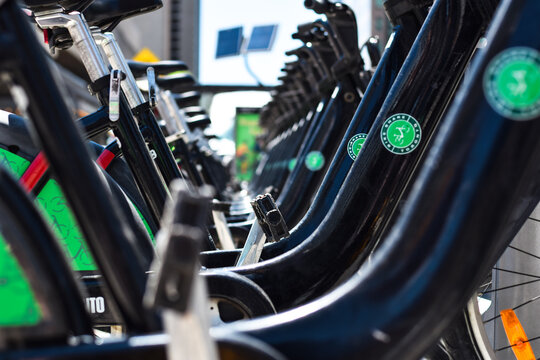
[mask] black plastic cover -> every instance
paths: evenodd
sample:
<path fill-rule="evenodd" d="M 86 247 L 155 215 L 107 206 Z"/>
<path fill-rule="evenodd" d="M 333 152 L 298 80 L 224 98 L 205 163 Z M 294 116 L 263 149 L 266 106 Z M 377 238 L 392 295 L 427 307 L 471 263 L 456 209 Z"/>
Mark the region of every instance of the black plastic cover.
<path fill-rule="evenodd" d="M 90 25 L 97 26 L 106 31 L 110 31 L 121 21 L 127 18 L 152 11 L 162 7 L 163 5 L 162 0 L 96 0 L 84 11 L 84 15 Z"/>
<path fill-rule="evenodd" d="M 53 8 L 61 7 L 68 12 L 75 11 L 82 11 L 88 7 L 92 2 L 94 0 L 23 0 L 23 2 L 28 8 L 34 12 L 46 10 Z"/>

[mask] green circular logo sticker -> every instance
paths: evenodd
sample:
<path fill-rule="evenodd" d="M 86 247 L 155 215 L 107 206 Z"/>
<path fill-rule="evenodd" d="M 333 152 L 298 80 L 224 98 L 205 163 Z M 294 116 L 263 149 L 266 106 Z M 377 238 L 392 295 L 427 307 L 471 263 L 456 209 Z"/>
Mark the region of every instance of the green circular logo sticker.
<path fill-rule="evenodd" d="M 384 146 L 391 152 L 398 155 L 411 153 L 418 146 L 421 140 L 421 127 L 417 120 L 413 117 L 407 114 L 400 113 L 393 115 L 385 121 L 381 130 L 381 139 Z"/>
<path fill-rule="evenodd" d="M 305 161 L 305 166 L 311 171 L 317 171 L 321 169 L 324 165 L 325 161 L 324 157 L 322 153 L 318 151 L 312 151 L 307 154 Z"/>
<path fill-rule="evenodd" d="M 486 70 L 483 83 L 485 96 L 491 107 L 500 115 L 513 120 L 529 120 L 537 117 L 540 113 L 540 53 L 535 49 L 524 47 L 514 47 L 504 51 L 491 60 Z"/>
<path fill-rule="evenodd" d="M 289 171 L 293 171 L 296 165 L 297 159 L 295 158 L 291 158 L 293 159 L 290 159 L 288 163 L 288 167 Z"/>
<path fill-rule="evenodd" d="M 350 140 L 349 140 L 347 148 L 348 154 L 351 158 L 354 161 L 357 157 L 364 143 L 367 136 L 367 134 L 362 133 L 354 135 Z"/>

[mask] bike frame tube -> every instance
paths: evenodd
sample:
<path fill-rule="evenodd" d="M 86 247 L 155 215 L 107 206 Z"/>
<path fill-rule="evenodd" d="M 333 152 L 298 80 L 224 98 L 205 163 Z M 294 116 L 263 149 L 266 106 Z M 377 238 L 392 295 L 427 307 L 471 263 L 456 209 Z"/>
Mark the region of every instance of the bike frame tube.
<path fill-rule="evenodd" d="M 313 133 L 320 129 L 322 117 L 333 96 L 333 92 L 336 88 L 336 81 L 332 76 L 330 68 L 339 54 L 333 52 L 331 44 L 335 42 L 330 35 L 325 35 L 323 39 L 313 41 L 310 47 L 304 46 L 288 53 L 295 54 L 299 57 L 305 57 L 311 69 L 309 71 L 318 75 L 317 87 L 322 96 L 316 108 L 316 110 L 309 119 L 308 128 L 305 134 L 307 140 L 314 138 Z M 283 186 L 287 186 L 297 175 L 301 167 L 297 167 L 291 172 L 286 167 L 273 172 L 272 177 L 264 176 L 265 181 L 261 183 L 257 183 L 258 187 L 253 187 L 255 193 L 259 193 L 263 192 L 265 187 L 272 186 L 281 192 Z M 287 108 L 284 111 L 286 121 L 281 120 L 282 125 L 274 128 L 278 129 L 297 119 L 298 110 L 292 107 L 291 101 L 290 97 L 279 94 L 277 105 Z M 269 157 L 269 164 L 281 160 L 282 153 L 277 152 L 273 149 L 274 154 Z M 307 153 L 309 148 L 302 144 L 296 157 L 298 160 Z M 304 25 L 311 29 L 316 26 L 323 28 L 328 28 L 328 24 L 322 23 L 311 23 Z M 270 135 L 276 135 L 271 132 Z M 280 133 L 279 129 L 276 134 Z"/>
<path fill-rule="evenodd" d="M 278 200 L 278 205 L 287 223 L 291 226 L 295 225 L 305 213 L 307 206 L 302 209 L 297 208 L 302 204 L 307 204 L 320 184 L 339 143 L 332 143 L 331 139 L 342 138 L 365 90 L 359 80 L 358 74 L 363 66 L 358 47 L 355 16 L 346 5 L 339 5 L 333 15 L 328 17 L 328 23 L 320 21 L 314 22 L 311 26 L 326 32 L 326 41 L 313 41 L 314 53 L 321 56 L 320 62 L 329 66 L 332 71 L 333 78 L 338 82 L 336 88 L 328 105 L 324 111 L 320 124 L 305 142 L 301 151 L 297 157 L 297 165 L 288 178 Z M 325 161 L 323 168 L 313 172 L 302 166 L 307 155 L 310 151 L 318 151 L 323 154 Z M 333 54 L 324 51 L 324 47 L 329 44 L 333 50 Z M 291 201 L 290 196 L 294 196 L 297 201 Z"/>
<path fill-rule="evenodd" d="M 262 169 L 262 173 L 250 187 L 251 193 L 261 194 L 265 188 L 271 185 L 275 187 L 281 192 L 286 184 L 292 176 L 296 176 L 296 172 L 301 171 L 295 167 L 292 172 L 288 168 L 280 169 L 267 169 L 266 167 L 280 160 L 283 153 L 279 150 L 282 147 L 274 146 L 268 155 L 268 159 L 265 165 L 265 169 Z M 320 123 L 323 113 L 331 100 L 330 94 L 324 96 L 317 105 L 316 109 L 305 117 L 305 126 L 304 131 L 300 134 L 303 136 L 299 140 L 297 152 L 296 152 L 294 157 L 298 159 L 300 153 L 308 153 L 303 150 L 305 147 L 305 140 L 311 138 L 313 133 Z M 285 133 L 290 130 L 285 130 L 282 136 L 286 137 Z"/>
<path fill-rule="evenodd" d="M 176 134 L 179 138 L 174 143 L 178 148 L 178 153 L 180 156 L 182 166 L 186 171 L 192 182 L 197 186 L 201 186 L 204 182 L 199 172 L 189 149 L 189 144 L 192 138 L 192 135 L 184 117 L 182 117 L 180 108 L 174 99 L 171 92 L 167 90 L 164 91 L 158 87 L 157 92 L 157 108 L 161 116 L 166 120 L 167 128 L 171 130 L 177 130 Z M 172 135 L 176 133 L 171 133 Z"/>
<path fill-rule="evenodd" d="M 78 121 L 84 129 L 85 135 L 89 138 L 103 133 L 111 129 L 111 123 L 109 119 L 108 110 L 107 106 L 101 106 L 99 109 L 92 113 L 79 119 Z"/>
<path fill-rule="evenodd" d="M 305 137 L 310 128 L 310 124 L 316 112 L 311 111 L 303 118 L 297 122 L 297 126 L 293 125 L 292 130 L 287 130 L 272 140 L 267 146 L 269 153 L 265 154 L 259 163 L 255 173 L 256 175 L 252 182 L 251 189 L 262 189 L 262 181 L 268 182 L 269 176 L 272 176 L 270 183 L 275 185 L 278 189 L 282 189 L 284 183 L 290 170 L 285 168 L 290 164 L 285 167 L 284 171 L 277 171 L 269 168 L 275 166 L 279 163 L 276 157 L 281 154 L 282 162 L 284 158 L 288 161 L 295 159 Z"/>
<path fill-rule="evenodd" d="M 344 78 L 338 84 L 337 89 L 326 109 L 321 122 L 321 126 L 311 139 L 306 139 L 305 143 L 309 152 L 298 156 L 297 162 L 299 173 L 294 177 L 289 178 L 278 200 L 278 205 L 288 226 L 295 226 L 309 208 L 310 200 L 316 192 L 334 156 L 340 143 L 334 139 L 342 139 L 361 100 L 360 93 L 356 91 L 357 86 L 351 78 Z M 319 151 L 324 156 L 325 164 L 319 171 L 313 171 L 307 168 L 305 164 L 308 154 L 313 151 Z M 353 100 L 348 101 L 351 95 Z"/>

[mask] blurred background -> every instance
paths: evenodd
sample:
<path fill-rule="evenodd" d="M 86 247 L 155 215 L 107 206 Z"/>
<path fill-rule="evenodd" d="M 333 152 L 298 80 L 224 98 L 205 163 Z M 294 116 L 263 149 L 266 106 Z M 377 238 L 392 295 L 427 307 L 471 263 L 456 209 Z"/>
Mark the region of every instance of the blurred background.
<path fill-rule="evenodd" d="M 243 115 L 248 108 L 255 111 L 270 99 L 269 91 L 242 91 L 242 86 L 257 85 L 276 86 L 284 63 L 293 60 L 284 53 L 303 44 L 291 37 L 298 25 L 321 18 L 318 14 L 305 8 L 302 0 L 163 0 L 164 7 L 152 13 L 125 21 L 114 31 L 127 57 L 137 57 L 141 60 L 174 59 L 185 61 L 201 85 L 237 86 L 234 92 L 218 92 L 210 87 L 203 95 L 202 105 L 209 111 L 212 122 L 212 132 L 225 139 L 215 146 L 220 153 L 232 155 L 239 150 L 242 157 L 243 144 L 235 144 L 235 138 L 242 135 L 242 131 L 235 131 L 235 126 L 245 115 L 237 119 L 237 108 Z M 346 0 L 342 1 L 353 9 L 357 17 L 359 43 L 363 43 L 372 35 L 379 37 L 382 48 L 392 31 L 382 7 L 383 0 Z M 265 42 L 272 26 L 274 31 L 269 42 Z M 219 43 L 220 31 L 222 36 Z"/>
<path fill-rule="evenodd" d="M 275 25 L 277 27 L 272 47 L 267 51 L 249 51 L 249 63 L 253 71 L 263 84 L 275 85 L 284 61 L 290 61 L 284 52 L 301 45 L 301 41 L 290 38 L 298 24 L 309 22 L 322 17 L 303 7 L 303 0 L 163 0 L 164 7 L 152 13 L 126 20 L 114 31 L 127 57 L 133 57 L 144 48 L 148 49 L 160 59 L 180 59 L 188 64 L 201 83 L 206 84 L 257 84 L 246 69 L 242 56 L 216 57 L 219 30 L 243 27 L 243 38 L 249 38 L 254 26 Z M 374 35 L 385 41 L 389 37 L 390 27 L 382 7 L 383 0 L 344 0 L 354 11 L 357 17 L 359 33 L 359 40 L 362 44 L 369 36 Z"/>
<path fill-rule="evenodd" d="M 197 90 L 201 93 L 201 106 L 206 109 L 212 122 L 209 132 L 217 136 L 210 144 L 218 153 L 236 160 L 236 173 L 241 179 L 248 180 L 257 158 L 258 110 L 270 100 L 272 87 L 278 85 L 282 66 L 296 57 L 287 56 L 284 52 L 300 47 L 302 42 L 291 37 L 299 25 L 324 17 L 304 7 L 302 0 L 162 0 L 164 7 L 155 11 L 122 21 L 113 31 L 126 57 L 147 62 L 172 59 L 184 61 L 198 82 Z M 96 110 L 97 102 L 86 90 L 87 76 L 75 51 L 71 49 L 57 52 L 52 57 L 56 60 L 59 77 L 69 91 L 64 95 L 76 118 Z M 371 36 L 379 37 L 381 51 L 392 31 L 382 6 L 383 0 L 343 0 L 355 13 L 357 18 L 359 46 Z M 0 108 L 18 113 L 5 89 L 0 89 Z M 44 38 L 38 30 L 38 37 Z M 47 50 L 49 45 L 43 44 Z"/>

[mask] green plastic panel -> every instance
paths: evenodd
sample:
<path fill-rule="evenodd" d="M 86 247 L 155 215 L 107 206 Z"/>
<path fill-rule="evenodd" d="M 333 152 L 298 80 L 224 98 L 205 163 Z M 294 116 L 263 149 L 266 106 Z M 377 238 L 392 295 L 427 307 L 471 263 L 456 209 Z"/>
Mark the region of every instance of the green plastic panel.
<path fill-rule="evenodd" d="M 91 255 L 85 240 L 77 223 L 58 184 L 54 179 L 50 179 L 37 196 L 37 201 L 40 205 L 43 214 L 58 237 L 63 240 L 63 245 L 67 255 L 71 262 L 74 270 L 79 271 L 84 271 L 97 270 L 97 267 Z"/>
<path fill-rule="evenodd" d="M 59 185 L 54 179 L 50 179 L 39 193 L 36 200 L 39 208 L 58 238 L 62 239 L 65 252 L 68 258 L 71 259 L 72 268 L 77 271 L 94 271 L 98 269 L 89 250 L 86 242 L 73 214 L 70 209 Z M 0 148 L 0 162 L 14 174 L 19 179 L 30 165 L 29 161 L 4 149 Z M 154 236 L 146 220 L 138 209 L 134 206 L 143 222 L 154 244 L 155 244 Z"/>
<path fill-rule="evenodd" d="M 4 149 L 0 148 L 0 164 L 12 172 L 13 175 L 18 179 L 19 179 L 29 166 L 31 162 L 27 160 Z"/>
<path fill-rule="evenodd" d="M 0 326 L 29 326 L 37 324 L 41 318 L 41 312 L 38 304 L 26 278 L 5 240 L 0 235 L 0 310 Z M 6 150 L 0 148 L 0 163 L 12 173 L 16 178 L 20 178 L 24 172 L 31 165 L 29 161 Z"/>
<path fill-rule="evenodd" d="M 74 270 L 98 270 L 92 258 L 84 239 L 73 215 L 68 207 L 64 196 L 59 186 L 55 180 L 50 179 L 38 195 L 37 200 L 40 209 L 55 233 L 62 240 L 67 256 L 71 259 Z M 29 166 L 31 162 L 0 147 L 0 163 L 7 168 L 19 179 Z"/>
<path fill-rule="evenodd" d="M 0 310 L 0 327 L 30 326 L 35 325 L 41 320 L 41 311 L 29 283 L 15 258 L 11 252 L 9 246 L 1 236 L 0 239 Z"/>

